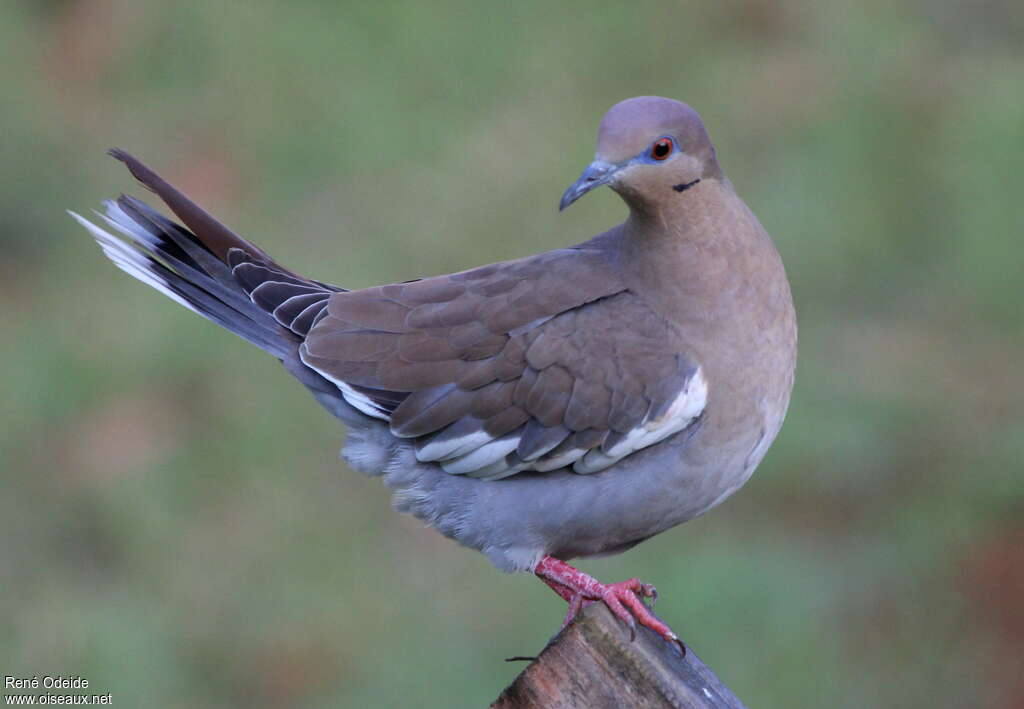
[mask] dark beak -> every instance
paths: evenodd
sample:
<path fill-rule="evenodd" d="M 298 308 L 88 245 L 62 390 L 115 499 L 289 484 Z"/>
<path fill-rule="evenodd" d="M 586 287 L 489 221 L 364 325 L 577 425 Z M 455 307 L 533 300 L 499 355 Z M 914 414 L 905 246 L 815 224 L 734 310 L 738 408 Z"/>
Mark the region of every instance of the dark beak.
<path fill-rule="evenodd" d="M 564 192 L 559 205 L 559 211 L 563 210 L 588 192 L 595 188 L 608 183 L 612 178 L 617 170 L 618 166 L 614 164 L 598 160 L 593 162 L 584 170 L 579 178 Z"/>

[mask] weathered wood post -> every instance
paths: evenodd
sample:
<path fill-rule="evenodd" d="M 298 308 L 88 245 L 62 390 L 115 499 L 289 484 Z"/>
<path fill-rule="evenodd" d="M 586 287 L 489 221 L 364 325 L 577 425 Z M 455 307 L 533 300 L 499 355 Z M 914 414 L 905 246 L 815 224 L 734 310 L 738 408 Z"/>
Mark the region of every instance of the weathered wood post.
<path fill-rule="evenodd" d="M 744 705 L 688 647 L 686 653 L 644 628 L 639 628 L 636 639 L 631 643 L 628 630 L 599 602 L 586 607 L 572 624 L 559 633 L 498 698 L 490 709 L 677 709 L 744 709 Z"/>

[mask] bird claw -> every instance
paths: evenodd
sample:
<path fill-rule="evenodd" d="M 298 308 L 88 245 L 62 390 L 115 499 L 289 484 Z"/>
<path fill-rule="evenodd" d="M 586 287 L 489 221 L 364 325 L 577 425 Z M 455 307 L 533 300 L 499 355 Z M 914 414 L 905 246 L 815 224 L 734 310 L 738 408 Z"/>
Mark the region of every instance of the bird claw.
<path fill-rule="evenodd" d="M 618 584 L 611 584 L 607 586 L 605 591 L 601 595 L 601 599 L 610 610 L 626 625 L 630 632 L 630 642 L 634 641 L 636 636 L 636 622 L 633 616 L 624 605 L 624 602 L 628 604 L 625 593 L 631 596 L 635 593 L 630 587 L 632 582 L 625 582 L 625 586 Z"/>
<path fill-rule="evenodd" d="M 537 566 L 534 572 L 570 604 L 563 626 L 568 625 L 584 606 L 597 601 L 603 602 L 613 614 L 629 628 L 631 641 L 635 640 L 637 623 L 650 629 L 666 640 L 678 645 L 685 654 L 685 648 L 671 629 L 653 614 L 643 600 L 650 597 L 652 607 L 659 596 L 654 585 L 641 583 L 637 578 L 610 584 L 604 584 L 563 562 L 552 557 L 544 557 Z"/>
<path fill-rule="evenodd" d="M 562 625 L 563 628 L 569 625 L 575 618 L 577 616 L 584 605 L 584 600 L 581 594 L 577 593 L 570 598 L 568 606 L 567 613 Z"/>

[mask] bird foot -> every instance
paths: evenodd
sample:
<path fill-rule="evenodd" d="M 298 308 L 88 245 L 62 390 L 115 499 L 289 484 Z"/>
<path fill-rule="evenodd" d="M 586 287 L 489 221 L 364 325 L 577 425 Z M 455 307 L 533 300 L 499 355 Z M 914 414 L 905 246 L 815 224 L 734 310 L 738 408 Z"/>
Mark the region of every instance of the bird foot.
<path fill-rule="evenodd" d="M 545 556 L 536 565 L 534 573 L 565 600 L 570 604 L 563 627 L 573 620 L 580 610 L 591 603 L 601 601 L 630 629 L 631 639 L 635 639 L 636 623 L 640 624 L 652 630 L 667 641 L 677 644 L 685 652 L 684 647 L 678 637 L 668 626 L 655 616 L 643 602 L 643 598 L 652 598 L 652 605 L 657 599 L 657 592 L 654 586 L 642 583 L 636 578 L 617 583 L 605 584 L 566 563 L 551 556 Z"/>

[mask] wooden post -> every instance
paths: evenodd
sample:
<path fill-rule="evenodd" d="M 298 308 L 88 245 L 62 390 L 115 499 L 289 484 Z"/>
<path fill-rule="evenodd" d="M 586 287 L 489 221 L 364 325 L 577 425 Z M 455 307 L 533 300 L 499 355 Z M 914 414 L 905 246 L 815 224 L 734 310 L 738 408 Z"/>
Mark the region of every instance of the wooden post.
<path fill-rule="evenodd" d="M 491 705 L 491 709 L 677 709 L 743 709 L 743 705 L 733 694 L 688 647 L 684 656 L 680 648 L 667 642 L 645 628 L 638 628 L 636 639 L 631 642 L 628 629 L 600 603 L 593 603 L 582 611 L 576 620 L 551 640 L 547 646 Z"/>

